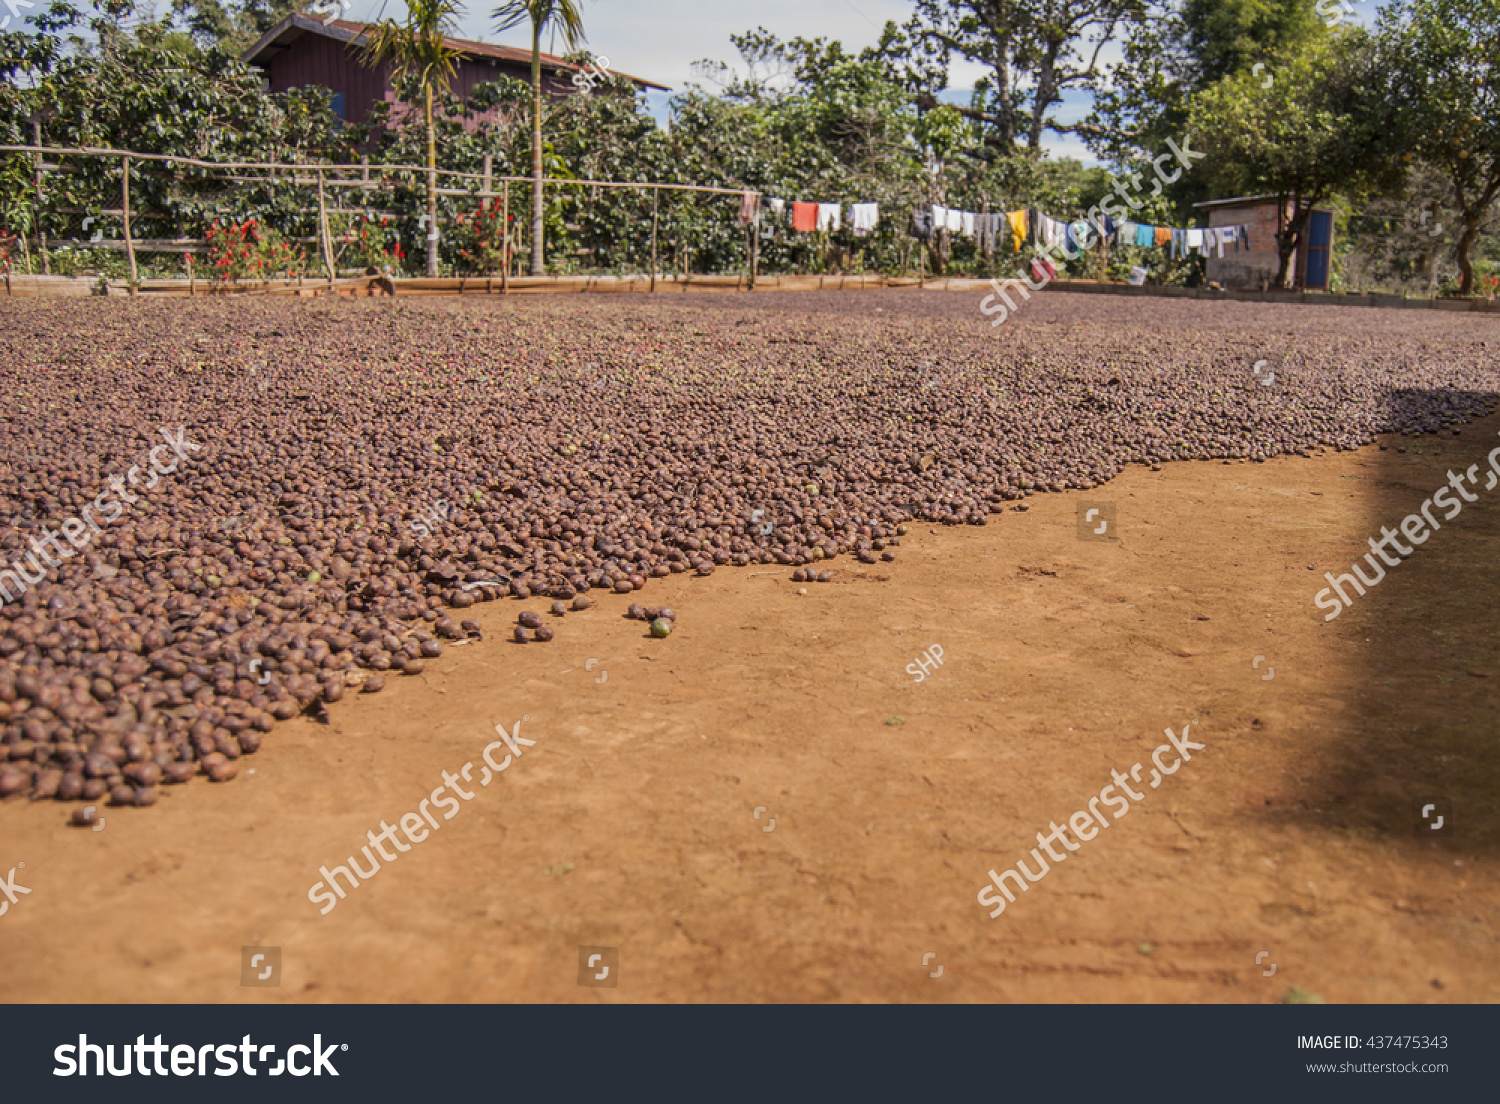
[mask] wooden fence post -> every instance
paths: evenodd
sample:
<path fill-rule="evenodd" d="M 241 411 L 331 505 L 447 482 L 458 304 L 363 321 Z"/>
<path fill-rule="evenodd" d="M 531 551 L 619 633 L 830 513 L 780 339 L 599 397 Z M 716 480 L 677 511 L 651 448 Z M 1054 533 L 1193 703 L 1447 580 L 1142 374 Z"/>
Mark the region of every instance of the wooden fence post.
<path fill-rule="evenodd" d="M 492 173 L 493 161 L 492 154 L 486 153 L 483 158 L 481 200 L 481 209 L 489 209 L 491 205 L 490 193 L 492 192 Z"/>
<path fill-rule="evenodd" d="M 508 294 L 508 283 L 510 263 L 509 192 L 510 182 L 506 181 L 504 185 L 504 191 L 502 215 L 502 294 Z"/>
<path fill-rule="evenodd" d="M 37 229 L 43 274 L 50 275 L 50 267 L 45 229 L 41 218 L 43 176 L 41 146 L 41 117 L 33 117 L 33 143 L 37 150 L 34 156 L 36 200 L 35 205 Z"/>
<path fill-rule="evenodd" d="M 659 188 L 652 186 L 652 193 L 651 267 L 650 291 L 654 292 L 656 284 L 658 244 L 658 206 Z"/>
<path fill-rule="evenodd" d="M 330 292 L 333 289 L 336 275 L 332 253 L 326 207 L 323 170 L 319 169 L 317 173 L 319 213 L 319 225 L 320 243 L 326 270 L 327 270 Z"/>
<path fill-rule="evenodd" d="M 132 284 L 138 281 L 137 262 L 131 228 L 130 181 L 130 158 L 126 155 L 122 160 L 122 217 L 125 241 Z M 135 288 L 131 287 L 130 293 L 135 294 Z"/>
<path fill-rule="evenodd" d="M 755 215 L 750 228 L 751 237 L 750 244 L 750 272 L 748 290 L 754 290 L 757 276 L 759 229 L 760 206 L 759 201 L 760 197 L 757 195 L 755 211 Z"/>

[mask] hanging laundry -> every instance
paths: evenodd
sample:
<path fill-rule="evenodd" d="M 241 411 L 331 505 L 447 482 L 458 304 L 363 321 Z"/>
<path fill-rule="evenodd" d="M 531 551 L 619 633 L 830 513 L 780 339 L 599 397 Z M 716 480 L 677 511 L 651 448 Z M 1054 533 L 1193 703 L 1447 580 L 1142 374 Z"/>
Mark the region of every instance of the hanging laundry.
<path fill-rule="evenodd" d="M 1166 246 L 1170 244 L 1172 240 L 1173 231 L 1169 228 L 1161 227 L 1154 227 L 1154 244 L 1159 247 Z"/>
<path fill-rule="evenodd" d="M 758 208 L 759 197 L 757 193 L 747 191 L 742 193 L 738 219 L 739 225 L 748 225 L 755 221 Z"/>
<path fill-rule="evenodd" d="M 773 216 L 779 218 L 783 214 L 786 200 L 777 198 L 770 198 L 767 202 Z"/>
<path fill-rule="evenodd" d="M 1157 244 L 1156 227 L 1148 225 L 1137 225 L 1136 230 L 1135 244 L 1144 247 L 1152 247 Z"/>
<path fill-rule="evenodd" d="M 976 230 L 975 214 L 971 212 L 962 212 L 960 215 L 960 232 L 965 236 L 969 238 L 974 238 Z"/>
<path fill-rule="evenodd" d="M 947 229 L 947 222 L 948 210 L 945 206 L 933 205 L 931 209 L 933 228 L 934 232 L 941 231 Z"/>
<path fill-rule="evenodd" d="M 851 206 L 851 222 L 854 232 L 857 236 L 865 236 L 876 228 L 878 221 L 878 203 L 858 203 Z"/>
<path fill-rule="evenodd" d="M 1037 218 L 1038 220 L 1037 238 L 1042 245 L 1056 249 L 1063 246 L 1066 240 L 1066 228 L 1064 224 L 1039 211 Z"/>
<path fill-rule="evenodd" d="M 931 239 L 933 232 L 933 219 L 930 211 L 917 210 L 913 212 L 911 234 L 920 241 L 927 241 Z"/>
<path fill-rule="evenodd" d="M 1029 211 L 1023 210 L 1007 213 L 1006 218 L 1011 231 L 1013 243 L 1013 252 L 1019 253 L 1022 249 L 1029 232 Z"/>
<path fill-rule="evenodd" d="M 963 213 L 954 209 L 947 209 L 946 226 L 950 233 L 960 233 L 963 227 Z"/>
<path fill-rule="evenodd" d="M 809 232 L 817 229 L 819 210 L 819 204 L 798 201 L 793 203 L 793 228 L 798 231 Z"/>
<path fill-rule="evenodd" d="M 841 203 L 818 203 L 817 208 L 817 228 L 821 231 L 838 231 L 841 227 Z"/>
<path fill-rule="evenodd" d="M 1001 221 L 1001 216 L 994 214 L 981 214 L 976 217 L 976 243 L 979 249 L 986 252 L 992 251 L 996 247 Z"/>
<path fill-rule="evenodd" d="M 1069 253 L 1080 252 L 1091 248 L 1094 243 L 1096 232 L 1094 227 L 1086 221 L 1081 220 L 1067 225 L 1067 241 Z"/>
<path fill-rule="evenodd" d="M 1201 256 L 1206 256 L 1204 237 L 1204 231 L 1200 228 L 1191 228 L 1184 231 L 1184 256 L 1189 251 L 1195 251 Z"/>

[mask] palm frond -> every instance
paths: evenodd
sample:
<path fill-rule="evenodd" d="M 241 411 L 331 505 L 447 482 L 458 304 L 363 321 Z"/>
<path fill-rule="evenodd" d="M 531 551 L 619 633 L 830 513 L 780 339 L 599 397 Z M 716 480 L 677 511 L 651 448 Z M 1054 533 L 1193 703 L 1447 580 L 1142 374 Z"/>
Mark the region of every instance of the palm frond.
<path fill-rule="evenodd" d="M 578 0 L 507 0 L 491 12 L 496 22 L 494 30 L 498 34 L 527 23 L 531 24 L 534 33 L 538 39 L 548 30 L 554 28 L 561 32 L 569 51 L 576 50 L 585 39 L 581 7 Z"/>

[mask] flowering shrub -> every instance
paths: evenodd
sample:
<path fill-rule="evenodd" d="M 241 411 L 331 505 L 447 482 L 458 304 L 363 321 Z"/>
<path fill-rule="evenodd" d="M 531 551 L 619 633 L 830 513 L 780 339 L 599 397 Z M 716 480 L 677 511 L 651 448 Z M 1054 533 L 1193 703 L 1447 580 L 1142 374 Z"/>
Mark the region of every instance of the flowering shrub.
<path fill-rule="evenodd" d="M 342 266 L 382 270 L 389 268 L 397 268 L 406 255 L 396 232 L 390 229 L 388 217 L 382 217 L 378 220 L 358 214 L 340 237 L 342 244 L 340 256 Z"/>
<path fill-rule="evenodd" d="M 461 212 L 455 217 L 450 235 L 452 244 L 457 250 L 456 268 L 462 273 L 491 274 L 503 271 L 507 259 L 504 255 L 504 225 L 499 209 L 481 207 L 472 212 Z"/>
<path fill-rule="evenodd" d="M 303 271 L 306 257 L 305 251 L 295 251 L 284 242 L 276 230 L 261 227 L 254 218 L 238 224 L 222 224 L 216 219 L 206 234 L 211 265 L 219 280 L 225 282 L 256 281 L 269 279 L 282 272 L 290 277 Z"/>
<path fill-rule="evenodd" d="M 0 274 L 9 274 L 11 269 L 13 249 L 16 239 L 8 230 L 0 227 Z"/>

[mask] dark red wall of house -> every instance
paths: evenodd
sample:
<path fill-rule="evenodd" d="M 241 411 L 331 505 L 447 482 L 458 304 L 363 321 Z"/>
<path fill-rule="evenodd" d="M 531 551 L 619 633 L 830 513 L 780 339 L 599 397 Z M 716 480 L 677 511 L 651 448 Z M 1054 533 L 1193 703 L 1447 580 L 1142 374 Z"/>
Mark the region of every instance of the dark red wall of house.
<path fill-rule="evenodd" d="M 361 123 L 372 106 L 383 99 L 387 90 L 388 66 L 368 68 L 361 63 L 359 49 L 320 35 L 304 34 L 288 49 L 279 53 L 268 67 L 271 92 L 280 92 L 307 85 L 320 85 L 345 94 L 345 115 L 347 122 Z"/>
<path fill-rule="evenodd" d="M 385 98 L 390 91 L 388 81 L 389 67 L 366 68 L 359 60 L 360 48 L 319 35 L 305 34 L 273 59 L 267 68 L 271 92 L 280 92 L 307 85 L 320 85 L 344 94 L 346 122 L 362 123 L 371 107 Z M 501 59 L 465 58 L 460 61 L 452 86 L 453 93 L 461 98 L 471 94 L 478 85 L 506 75 L 530 84 L 530 64 Z M 551 96 L 576 92 L 567 76 L 561 79 L 543 73 L 543 91 Z"/>

